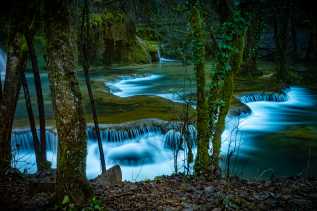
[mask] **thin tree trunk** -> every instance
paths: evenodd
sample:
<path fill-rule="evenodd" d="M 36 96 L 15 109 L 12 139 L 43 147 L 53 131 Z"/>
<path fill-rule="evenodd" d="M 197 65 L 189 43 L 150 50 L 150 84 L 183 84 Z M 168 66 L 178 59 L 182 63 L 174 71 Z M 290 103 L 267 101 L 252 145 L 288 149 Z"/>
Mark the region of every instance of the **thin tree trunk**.
<path fill-rule="evenodd" d="M 311 15 L 311 29 L 310 31 L 308 45 L 305 54 L 305 59 L 309 61 L 310 60 L 313 58 L 313 53 L 316 51 L 317 47 L 317 37 L 316 39 L 317 33 L 317 26 L 316 21 L 313 15 Z"/>
<path fill-rule="evenodd" d="M 99 150 L 101 165 L 102 172 L 106 172 L 106 166 L 104 154 L 101 137 L 100 134 L 100 130 L 97 115 L 94 97 L 92 91 L 90 80 L 89 71 L 89 51 L 88 47 L 89 33 L 90 28 L 89 21 L 89 9 L 88 0 L 85 0 L 85 4 L 82 17 L 81 38 L 82 45 L 83 61 L 83 67 L 85 78 L 85 80 L 88 91 L 91 107 L 93 118 L 95 128 L 95 132 L 96 132 Z"/>
<path fill-rule="evenodd" d="M 3 96 L 0 107 L 0 166 L 1 170 L 5 169 L 10 168 L 11 162 L 11 135 L 13 123 L 14 116 L 18 99 L 19 91 L 21 86 L 20 79 L 20 71 L 24 70 L 26 65 L 26 52 L 23 48 L 22 39 L 22 35 L 16 32 L 10 41 L 9 45 L 7 57 L 6 74 L 3 91 Z"/>
<path fill-rule="evenodd" d="M 31 99 L 27 82 L 25 75 L 24 70 L 21 70 L 20 74 L 20 78 L 24 93 L 25 98 L 25 102 L 29 120 L 31 130 L 33 141 L 34 150 L 36 161 L 38 171 L 42 169 L 42 162 L 40 150 L 40 145 L 39 140 L 37 135 L 37 131 L 35 121 L 34 115 L 32 107 Z"/>
<path fill-rule="evenodd" d="M 288 78 L 288 72 L 287 57 L 288 29 L 290 17 L 290 0 L 285 0 L 284 4 L 281 6 L 285 6 L 285 8 L 282 8 L 280 12 L 283 16 L 279 18 L 275 12 L 274 19 L 276 30 L 276 36 L 275 38 L 277 59 L 276 64 L 277 62 L 277 77 L 280 82 L 287 82 Z"/>
<path fill-rule="evenodd" d="M 1 71 L 0 74 L 0 106 L 2 102 L 2 88 L 3 90 L 2 84 Z"/>
<path fill-rule="evenodd" d="M 61 201 L 65 195 L 70 197 L 71 201 L 78 205 L 86 202 L 90 198 L 91 192 L 86 177 L 86 164 L 87 148 L 86 125 L 83 114 L 82 100 L 78 81 L 75 70 L 75 43 L 73 39 L 71 26 L 71 19 L 74 10 L 72 7 L 73 1 L 54 0 L 56 1 L 46 1 L 46 11 L 48 11 L 48 16 L 46 24 L 47 50 L 47 66 L 54 111 L 57 131 L 59 140 L 58 145 L 57 168 L 56 186 L 57 200 Z"/>
<path fill-rule="evenodd" d="M 34 36 L 29 33 L 25 33 L 27 34 L 25 35 L 31 60 L 33 73 L 34 77 L 37 99 L 38 110 L 40 127 L 40 145 L 41 159 L 43 162 L 42 164 L 47 161 L 46 154 L 46 137 L 45 116 L 44 102 L 43 98 L 42 89 L 40 75 L 40 71 L 38 66 L 37 59 L 33 43 L 33 37 Z M 43 168 L 46 166 L 40 166 Z"/>
<path fill-rule="evenodd" d="M 194 6 L 192 10 L 191 23 L 193 38 L 193 44 L 194 68 L 196 73 L 197 89 L 197 137 L 198 141 L 197 150 L 197 154 L 195 162 L 195 175 L 208 176 L 210 172 L 209 169 L 209 156 L 208 152 L 209 148 L 209 141 L 208 120 L 208 108 L 207 104 L 205 88 L 206 82 L 204 66 L 205 52 L 204 43 L 204 39 L 203 22 L 199 9 Z"/>
<path fill-rule="evenodd" d="M 292 0 L 291 8 L 290 21 L 291 27 L 291 31 L 293 47 L 293 54 L 295 55 L 293 55 L 296 60 L 297 58 L 297 54 L 298 48 L 297 39 L 296 22 L 296 18 L 295 20 L 296 15 L 294 2 Z"/>
<path fill-rule="evenodd" d="M 244 56 L 243 73 L 245 73 L 252 77 L 258 75 L 257 62 L 257 58 L 258 44 L 260 39 L 261 33 L 261 26 L 262 28 L 260 14 L 258 14 L 258 11 L 253 11 L 253 14 L 251 18 L 252 18 L 247 31 L 246 38 L 246 46 L 244 52 Z"/>
<path fill-rule="evenodd" d="M 305 55 L 305 60 L 309 61 L 310 60 L 310 56 L 312 52 L 313 48 L 313 38 L 314 40 L 313 36 L 314 32 L 313 34 L 313 29 L 311 29 L 311 31 L 309 35 L 309 39 L 308 44 Z"/>

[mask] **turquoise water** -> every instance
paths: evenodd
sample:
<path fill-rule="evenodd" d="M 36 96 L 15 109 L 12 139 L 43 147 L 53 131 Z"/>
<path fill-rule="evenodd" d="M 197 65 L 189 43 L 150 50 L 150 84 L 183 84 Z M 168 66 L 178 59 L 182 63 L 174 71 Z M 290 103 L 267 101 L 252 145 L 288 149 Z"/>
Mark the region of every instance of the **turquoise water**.
<path fill-rule="evenodd" d="M 307 89 L 303 87 L 291 87 L 287 94 L 289 99 L 285 102 L 253 102 L 248 104 L 252 111 L 251 115 L 241 118 L 227 118 L 226 130 L 223 134 L 222 149 L 222 168 L 226 170 L 226 161 L 228 154 L 232 154 L 230 170 L 232 174 L 249 177 L 258 178 L 277 176 L 292 176 L 300 174 L 317 176 L 317 105 L 316 107 L 317 97 L 316 91 Z M 103 80 L 106 89 L 110 89 L 113 94 L 123 98 L 138 95 L 159 96 L 177 102 L 183 102 L 186 96 L 195 93 L 194 75 L 191 67 L 175 63 L 168 63 L 131 67 L 116 68 L 106 71 L 100 71 L 92 73 L 92 80 Z M 132 139 L 128 139 L 118 143 L 104 143 L 107 167 L 120 163 L 123 173 L 124 180 L 136 181 L 146 179 L 152 179 L 156 176 L 174 173 L 173 151 L 164 146 L 165 134 L 153 132 L 149 132 Z M 14 165 L 23 171 L 25 169 L 29 172 L 35 172 L 35 162 L 32 144 L 25 144 L 25 148 L 20 150 L 14 158 Z M 98 150 L 95 140 L 88 140 L 87 176 L 92 179 L 100 173 Z M 49 100 L 49 85 L 46 73 L 42 73 L 41 77 L 46 100 L 46 111 L 52 115 L 52 109 Z M 22 94 L 18 105 L 16 117 L 26 117 L 26 113 Z M 48 159 L 52 161 L 52 166 L 56 168 L 56 139 L 55 144 L 48 152 Z M 31 95 L 35 95 L 33 77 L 30 73 L 26 75 L 30 85 Z M 180 152 L 178 165 L 182 171 L 184 153 Z M 31 134 L 23 136 L 23 143 L 32 143 Z M 5 73 L 1 70 L 2 78 Z M 81 81 L 83 76 L 79 75 Z"/>

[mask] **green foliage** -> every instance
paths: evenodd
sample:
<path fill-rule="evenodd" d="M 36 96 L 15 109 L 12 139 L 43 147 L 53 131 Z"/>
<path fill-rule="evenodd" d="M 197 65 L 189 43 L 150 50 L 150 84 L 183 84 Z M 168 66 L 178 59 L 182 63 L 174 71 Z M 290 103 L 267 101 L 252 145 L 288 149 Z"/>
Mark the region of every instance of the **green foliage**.
<path fill-rule="evenodd" d="M 60 203 L 57 207 L 58 210 L 69 211 L 73 211 L 77 210 L 75 204 L 71 202 L 71 200 L 69 196 L 67 195 L 65 195 L 61 204 Z"/>
<path fill-rule="evenodd" d="M 237 53 L 239 50 L 234 45 L 234 41 L 245 32 L 247 25 L 247 21 L 241 16 L 240 12 L 236 11 L 235 11 L 232 16 L 219 27 L 217 34 L 218 34 L 222 35 L 220 40 L 218 40 L 216 44 L 218 49 L 216 53 L 216 61 L 218 64 L 218 69 L 217 74 L 220 74 L 220 76 L 217 76 L 218 79 L 221 78 L 223 79 L 225 75 L 229 73 L 231 70 L 230 60 L 233 54 Z"/>
<path fill-rule="evenodd" d="M 91 26 L 96 28 L 97 27 L 101 26 L 103 22 L 103 16 L 101 14 L 97 14 L 93 13 L 90 18 L 90 22 Z"/>
<path fill-rule="evenodd" d="M 90 201 L 88 205 L 88 207 L 82 208 L 77 206 L 73 203 L 68 195 L 65 195 L 63 200 L 61 204 L 56 207 L 58 209 L 56 210 L 71 211 L 75 211 L 79 210 L 86 211 L 101 211 L 106 210 L 102 205 L 102 204 L 94 195 Z"/>
<path fill-rule="evenodd" d="M 211 78 L 210 89 L 208 98 L 209 110 L 209 128 L 212 134 L 211 133 L 213 148 L 212 161 L 212 165 L 214 169 L 214 173 L 217 173 L 221 144 L 221 135 L 223 131 L 225 123 L 225 117 L 229 109 L 233 88 L 233 76 L 235 72 L 237 72 L 240 66 L 244 45 L 243 41 L 247 23 L 239 12 L 233 12 L 230 18 L 221 25 L 216 32 L 211 32 L 217 49 L 215 56 L 216 64 L 216 71 L 211 71 Z M 217 40 L 216 37 L 220 37 Z"/>
<path fill-rule="evenodd" d="M 124 23 L 125 17 L 123 13 L 118 11 L 106 10 L 105 10 L 101 13 L 92 13 L 90 16 L 90 23 L 92 27 L 100 27 L 106 24 L 107 23 Z"/>
<path fill-rule="evenodd" d="M 101 202 L 94 196 L 91 200 L 89 206 L 89 207 L 82 209 L 85 211 L 99 211 L 106 210 L 103 207 Z"/>
<path fill-rule="evenodd" d="M 199 64 L 204 62 L 205 54 L 205 45 L 206 33 L 205 33 L 203 21 L 201 15 L 199 11 L 199 8 L 195 7 L 194 6 L 192 13 L 193 13 L 191 17 L 192 35 L 193 59 L 193 63 L 195 64 Z"/>

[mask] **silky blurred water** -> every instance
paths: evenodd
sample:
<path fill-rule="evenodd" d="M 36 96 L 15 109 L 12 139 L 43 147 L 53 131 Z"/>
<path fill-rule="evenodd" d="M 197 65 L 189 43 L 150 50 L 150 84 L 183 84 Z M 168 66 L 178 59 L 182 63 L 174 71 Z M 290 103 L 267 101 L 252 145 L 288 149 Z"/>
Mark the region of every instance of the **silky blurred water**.
<path fill-rule="evenodd" d="M 226 129 L 222 136 L 222 149 L 221 147 L 222 160 L 221 164 L 224 171 L 226 169 L 228 154 L 232 154 L 230 161 L 230 172 L 236 175 L 250 177 L 293 176 L 301 174 L 310 175 L 317 175 L 317 139 L 317 112 L 316 105 L 317 97 L 316 92 L 302 87 L 292 86 L 287 91 L 288 100 L 285 102 L 264 101 L 246 103 L 252 111 L 251 115 L 243 118 L 227 118 Z M 178 102 L 183 100 L 174 93 L 168 93 L 170 83 L 163 89 L 164 83 L 160 83 L 161 79 L 167 76 L 155 74 L 141 77 L 137 79 L 128 78 L 124 78 L 108 83 L 115 87 L 112 94 L 122 97 L 126 97 L 136 95 L 154 95 Z M 297 134 L 302 132 L 305 138 L 303 138 Z M 312 133 L 311 136 L 306 137 L 305 133 Z M 295 135 L 288 131 L 298 131 Z M 156 86 L 160 88 L 156 92 Z"/>
<path fill-rule="evenodd" d="M 0 80 L 3 81 L 5 77 L 6 69 L 6 63 L 7 57 L 5 52 L 0 48 Z"/>
<path fill-rule="evenodd" d="M 232 154 L 230 161 L 230 173 L 246 177 L 264 178 L 274 176 L 292 176 L 300 174 L 317 176 L 317 108 L 316 104 L 317 98 L 316 91 L 294 86 L 287 91 L 288 98 L 287 102 L 252 102 L 247 104 L 252 110 L 251 115 L 241 118 L 227 118 L 226 129 L 222 135 L 221 160 L 221 168 L 225 171 L 228 154 Z M 147 179 L 152 179 L 156 176 L 172 174 L 174 169 L 173 151 L 164 146 L 164 134 L 150 132 L 136 138 L 117 143 L 104 143 L 104 148 L 107 168 L 120 163 L 123 173 L 123 180 L 136 181 Z M 184 96 L 195 93 L 195 85 L 192 74 L 188 74 L 186 67 L 180 64 L 157 64 L 143 67 L 137 74 L 120 74 L 120 70 L 113 70 L 117 76 L 105 81 L 105 86 L 109 88 L 112 94 L 122 97 L 128 97 L 138 95 L 152 95 L 162 97 L 177 102 L 184 102 Z M 87 173 L 87 178 L 93 178 L 101 173 L 98 148 L 95 140 L 88 140 Z M 31 173 L 36 171 L 34 154 L 32 149 L 20 149 L 18 153 L 14 153 L 14 159 L 13 164 L 21 170 Z M 47 151 L 47 158 L 52 162 L 52 166 L 56 168 L 56 150 Z M 43 72 L 41 76 L 44 92 L 49 93 L 47 74 Z M 24 105 L 19 102 L 16 115 L 21 118 L 26 115 Z M 184 168 L 184 154 L 182 150 L 178 156 L 178 166 L 181 172 Z M 27 74 L 28 81 L 33 84 L 32 74 Z M 31 94 L 34 95 L 34 86 L 30 86 Z M 99 80 L 97 73 L 91 77 Z M 47 110 L 51 112 L 50 104 Z M 173 73 L 169 70 L 178 70 Z"/>

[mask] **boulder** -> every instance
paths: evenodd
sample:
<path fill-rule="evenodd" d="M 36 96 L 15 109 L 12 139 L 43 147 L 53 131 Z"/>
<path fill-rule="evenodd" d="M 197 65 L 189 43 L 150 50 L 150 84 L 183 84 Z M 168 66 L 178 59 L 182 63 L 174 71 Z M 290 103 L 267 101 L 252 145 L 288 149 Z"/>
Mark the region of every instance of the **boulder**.
<path fill-rule="evenodd" d="M 96 178 L 94 182 L 97 184 L 104 186 L 115 185 L 120 184 L 122 181 L 122 173 L 121 169 L 119 165 L 116 165 L 107 170 Z"/>

